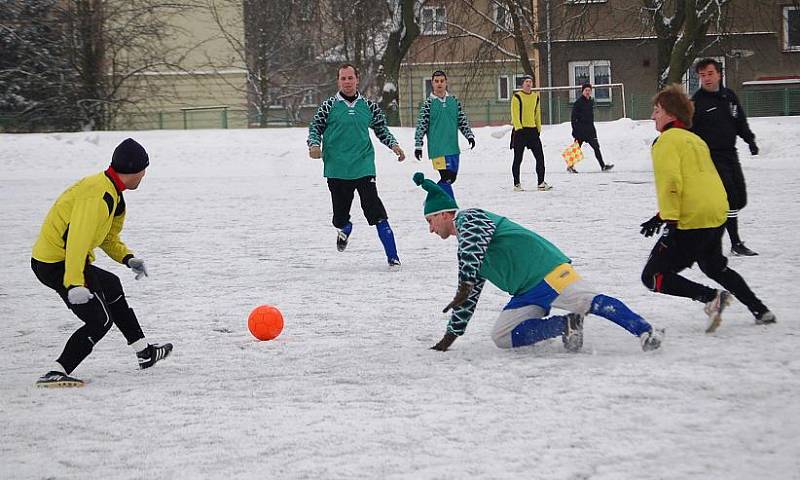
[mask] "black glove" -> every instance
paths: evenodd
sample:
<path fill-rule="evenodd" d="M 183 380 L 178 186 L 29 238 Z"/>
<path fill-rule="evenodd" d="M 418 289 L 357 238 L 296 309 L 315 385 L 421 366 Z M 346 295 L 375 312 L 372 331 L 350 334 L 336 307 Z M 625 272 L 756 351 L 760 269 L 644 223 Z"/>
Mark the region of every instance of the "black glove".
<path fill-rule="evenodd" d="M 656 215 L 639 225 L 642 227 L 639 233 L 646 237 L 650 237 L 659 232 L 664 222 L 660 217 L 658 213 Z"/>
<path fill-rule="evenodd" d="M 757 156 L 759 153 L 759 149 L 754 140 L 753 142 L 749 143 L 749 149 L 752 156 Z"/>
<path fill-rule="evenodd" d="M 452 308 L 457 307 L 466 301 L 472 291 L 473 285 L 472 283 L 464 282 L 460 282 L 458 287 L 457 292 L 452 301 L 444 308 L 442 312 L 445 313 Z"/>
<path fill-rule="evenodd" d="M 475 142 L 474 137 L 470 137 L 472 138 L 468 138 L 468 141 L 470 145 L 470 149 L 474 149 L 475 145 Z"/>
<path fill-rule="evenodd" d="M 673 221 L 665 221 L 663 232 L 658 242 L 662 248 L 671 248 L 675 246 L 676 242 L 676 238 L 677 222 Z"/>
<path fill-rule="evenodd" d="M 417 148 L 414 152 L 415 158 L 419 161 L 423 160 L 422 159 L 422 155 L 423 153 L 421 148 Z"/>
<path fill-rule="evenodd" d="M 456 335 L 448 331 L 437 344 L 430 348 L 432 350 L 440 351 L 444 352 L 450 347 L 457 337 Z"/>

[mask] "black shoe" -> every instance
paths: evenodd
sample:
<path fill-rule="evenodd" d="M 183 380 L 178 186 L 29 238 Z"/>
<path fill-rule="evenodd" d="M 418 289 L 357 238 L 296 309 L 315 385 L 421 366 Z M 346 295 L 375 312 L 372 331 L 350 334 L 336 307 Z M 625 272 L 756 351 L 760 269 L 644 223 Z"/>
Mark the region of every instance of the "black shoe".
<path fill-rule="evenodd" d="M 84 383 L 82 380 L 69 376 L 62 372 L 56 371 L 50 371 L 37 380 L 36 386 L 42 388 L 52 388 L 75 387 L 83 387 Z"/>
<path fill-rule="evenodd" d="M 337 236 L 337 251 L 342 252 L 347 248 L 349 238 L 349 234 L 345 233 L 343 230 L 339 230 Z"/>
<path fill-rule="evenodd" d="M 574 167 L 570 166 L 566 168 L 567 172 L 575 174 L 579 173 Z"/>
<path fill-rule="evenodd" d="M 731 254 L 734 256 L 757 256 L 758 254 L 745 246 L 743 242 L 741 242 L 732 245 L 731 250 Z"/>
<path fill-rule="evenodd" d="M 145 369 L 151 367 L 159 361 L 164 359 L 169 356 L 173 348 L 172 343 L 167 343 L 163 345 L 153 344 L 149 344 L 147 348 L 137 353 L 137 357 L 140 369 Z"/>
<path fill-rule="evenodd" d="M 608 171 L 612 170 L 614 168 L 614 164 L 607 164 L 602 167 L 601 166 L 601 170 L 605 172 Z"/>
<path fill-rule="evenodd" d="M 392 259 L 388 259 L 388 265 L 390 269 L 391 270 L 395 269 L 399 269 L 401 267 L 401 263 L 399 259 L 400 258 L 390 258 Z"/>
<path fill-rule="evenodd" d="M 563 334 L 562 335 L 562 341 L 566 350 L 574 353 L 580 351 L 583 345 L 583 322 L 584 316 L 576 313 L 571 313 L 566 316 L 566 326 Z"/>

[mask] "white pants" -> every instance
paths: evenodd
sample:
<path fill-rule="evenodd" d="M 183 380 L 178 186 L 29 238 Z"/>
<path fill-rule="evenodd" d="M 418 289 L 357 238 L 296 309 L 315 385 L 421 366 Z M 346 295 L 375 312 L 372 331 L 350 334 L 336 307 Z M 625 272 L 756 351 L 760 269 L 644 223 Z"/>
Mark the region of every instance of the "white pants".
<path fill-rule="evenodd" d="M 504 309 L 497 318 L 491 333 L 494 343 L 500 348 L 512 348 L 511 333 L 519 324 L 528 319 L 542 318 L 549 313 L 549 308 L 545 309 L 541 305 L 529 304 L 516 308 Z M 555 298 L 550 306 L 565 310 L 569 312 L 585 315 L 590 311 L 592 302 L 598 294 L 590 283 L 581 278 L 568 286 Z"/>

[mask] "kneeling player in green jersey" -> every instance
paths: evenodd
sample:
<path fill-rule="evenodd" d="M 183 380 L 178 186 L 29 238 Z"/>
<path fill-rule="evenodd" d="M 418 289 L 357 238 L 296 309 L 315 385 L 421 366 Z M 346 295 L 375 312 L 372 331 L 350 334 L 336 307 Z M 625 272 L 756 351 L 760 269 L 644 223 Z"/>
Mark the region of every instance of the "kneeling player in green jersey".
<path fill-rule="evenodd" d="M 616 298 L 599 293 L 572 268 L 570 259 L 555 246 L 544 238 L 505 217 L 477 208 L 459 210 L 455 201 L 435 183 L 416 172 L 413 180 L 428 192 L 424 206 L 424 212 L 430 231 L 445 239 L 456 234 L 458 241 L 459 284 L 456 295 L 443 311 L 453 310 L 445 335 L 432 349 L 445 352 L 456 339 L 463 334 L 473 314 L 486 280 L 513 296 L 495 322 L 491 336 L 499 348 L 521 347 L 560 336 L 568 351 L 579 351 L 583 343 L 583 317 L 590 313 L 603 317 L 615 323 L 640 339 L 643 350 L 648 351 L 660 347 L 665 331 L 656 329 Z M 572 313 L 547 317 L 552 306 Z"/>

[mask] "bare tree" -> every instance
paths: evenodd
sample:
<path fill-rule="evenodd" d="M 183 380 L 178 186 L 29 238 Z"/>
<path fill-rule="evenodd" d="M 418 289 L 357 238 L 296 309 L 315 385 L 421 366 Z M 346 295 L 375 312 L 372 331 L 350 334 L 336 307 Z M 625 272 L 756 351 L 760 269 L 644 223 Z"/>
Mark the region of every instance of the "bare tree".
<path fill-rule="evenodd" d="M 727 9 L 732 0 L 643 0 L 643 15 L 656 34 L 657 58 L 659 75 L 658 82 L 659 88 L 671 83 L 679 83 L 695 58 L 711 44 L 719 40 L 725 33 L 727 22 Z M 712 26 L 717 35 L 714 39 L 706 36 Z"/>

